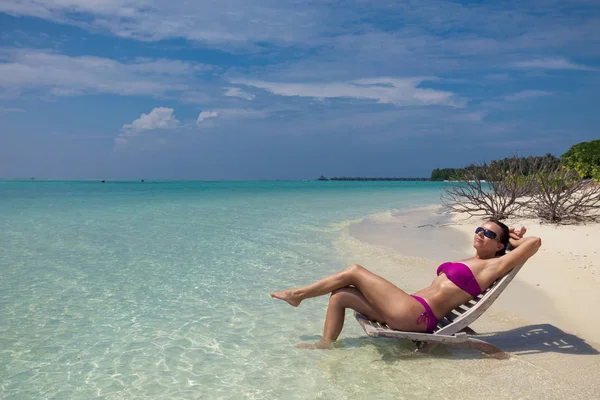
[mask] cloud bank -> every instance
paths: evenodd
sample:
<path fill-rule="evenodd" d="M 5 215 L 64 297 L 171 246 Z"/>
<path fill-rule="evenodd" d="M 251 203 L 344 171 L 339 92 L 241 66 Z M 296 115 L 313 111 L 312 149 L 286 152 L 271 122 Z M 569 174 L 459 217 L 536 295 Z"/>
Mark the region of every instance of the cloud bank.
<path fill-rule="evenodd" d="M 580 64 L 575 63 L 565 58 L 541 58 L 537 59 L 517 62 L 512 64 L 512 66 L 522 68 L 546 69 L 553 70 L 568 70 L 591 71 L 595 71 L 598 69 L 587 66 Z"/>
<path fill-rule="evenodd" d="M 422 78 L 411 78 L 407 79 L 391 78 L 375 78 L 373 79 L 363 79 L 346 82 L 324 83 L 320 84 L 306 83 L 282 83 L 258 81 L 246 81 L 242 80 L 233 82 L 261 89 L 280 96 L 289 96 L 310 97 L 318 99 L 326 99 L 341 98 L 374 101 L 378 103 L 391 104 L 402 106 L 434 105 L 459 106 L 462 102 L 451 92 L 419 87 L 422 82 L 432 79 Z"/>
<path fill-rule="evenodd" d="M 0 87 L 17 92 L 21 91 L 46 89 L 47 94 L 58 96 L 71 96 L 89 93 L 102 93 L 124 95 L 137 95 L 158 96 L 185 91 L 190 87 L 186 82 L 196 74 L 206 70 L 206 65 L 175 60 L 157 59 L 139 59 L 129 62 L 121 62 L 111 59 L 93 56 L 69 56 L 45 50 L 27 49 L 14 49 L 12 50 L 0 50 Z"/>

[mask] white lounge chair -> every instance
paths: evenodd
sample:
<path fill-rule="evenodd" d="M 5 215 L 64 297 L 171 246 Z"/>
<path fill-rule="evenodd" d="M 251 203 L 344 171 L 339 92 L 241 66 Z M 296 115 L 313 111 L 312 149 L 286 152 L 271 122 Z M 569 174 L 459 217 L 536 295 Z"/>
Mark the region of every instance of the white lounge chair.
<path fill-rule="evenodd" d="M 437 328 L 431 333 L 406 332 L 392 329 L 385 324 L 370 320 L 362 314 L 355 312 L 355 316 L 362 327 L 369 336 L 412 340 L 417 346 L 417 352 L 428 352 L 439 343 L 465 346 L 479 350 L 499 358 L 508 356 L 500 349 L 489 343 L 471 336 L 476 332 L 467 327 L 486 311 L 513 279 L 524 264 L 520 264 L 514 268 L 507 274 L 495 282 L 485 292 L 468 302 L 456 308 L 438 322 Z"/>

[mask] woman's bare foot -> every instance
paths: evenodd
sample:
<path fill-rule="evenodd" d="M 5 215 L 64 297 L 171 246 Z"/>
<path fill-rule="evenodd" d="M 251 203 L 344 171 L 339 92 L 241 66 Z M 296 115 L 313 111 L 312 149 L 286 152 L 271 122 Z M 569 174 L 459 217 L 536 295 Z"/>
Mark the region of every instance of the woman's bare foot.
<path fill-rule="evenodd" d="M 295 346 L 296 348 L 305 349 L 332 349 L 333 347 L 333 342 L 327 343 L 322 340 L 318 341 L 313 343 L 300 343 Z"/>
<path fill-rule="evenodd" d="M 297 298 L 298 297 L 294 295 L 294 293 L 293 289 L 288 289 L 277 292 L 272 292 L 271 291 L 270 296 L 277 299 L 283 300 L 287 302 L 294 307 L 298 307 L 301 302 L 301 300 Z"/>

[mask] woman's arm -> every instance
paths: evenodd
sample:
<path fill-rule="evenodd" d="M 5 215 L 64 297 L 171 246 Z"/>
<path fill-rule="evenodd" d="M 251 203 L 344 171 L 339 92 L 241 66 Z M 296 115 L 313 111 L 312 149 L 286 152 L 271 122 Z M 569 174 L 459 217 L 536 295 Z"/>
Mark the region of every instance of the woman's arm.
<path fill-rule="evenodd" d="M 523 263 L 536 253 L 541 246 L 541 239 L 538 237 L 523 237 L 526 231 L 525 227 L 518 228 L 520 229 L 510 228 L 510 234 L 509 243 L 513 250 L 498 259 L 499 276 L 507 273 L 516 266 Z"/>

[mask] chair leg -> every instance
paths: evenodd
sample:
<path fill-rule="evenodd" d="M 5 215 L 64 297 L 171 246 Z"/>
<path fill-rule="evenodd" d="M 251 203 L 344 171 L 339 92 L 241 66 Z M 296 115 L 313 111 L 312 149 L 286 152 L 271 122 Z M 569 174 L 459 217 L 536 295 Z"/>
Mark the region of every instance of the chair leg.
<path fill-rule="evenodd" d="M 438 343 L 430 342 L 416 342 L 415 341 L 417 348 L 414 353 L 421 353 L 425 354 L 428 353 L 436 347 Z"/>
<path fill-rule="evenodd" d="M 492 344 L 479 339 L 469 338 L 465 343 L 461 343 L 460 346 L 466 347 L 480 351 L 493 358 L 500 359 L 507 359 L 511 356 L 498 347 Z"/>
<path fill-rule="evenodd" d="M 469 335 L 477 335 L 477 332 L 475 331 L 471 328 L 467 326 L 458 332 L 463 332 Z"/>

